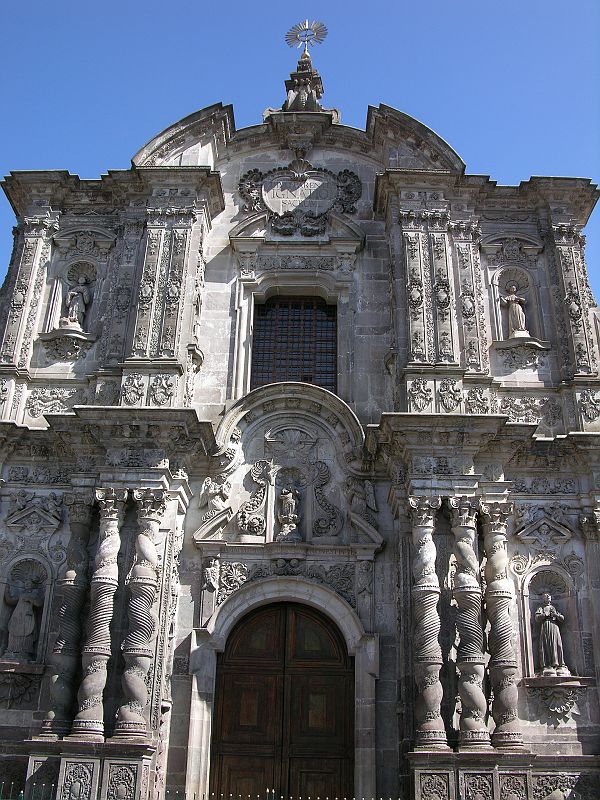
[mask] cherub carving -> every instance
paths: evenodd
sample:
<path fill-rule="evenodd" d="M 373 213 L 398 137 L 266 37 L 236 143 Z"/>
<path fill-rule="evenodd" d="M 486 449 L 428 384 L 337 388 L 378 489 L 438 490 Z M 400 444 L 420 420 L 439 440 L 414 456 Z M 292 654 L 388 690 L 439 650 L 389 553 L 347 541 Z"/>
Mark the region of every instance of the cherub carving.
<path fill-rule="evenodd" d="M 221 479 L 214 480 L 209 476 L 204 479 L 201 491 L 199 503 L 200 508 L 208 506 L 208 509 L 202 517 L 203 522 L 210 519 L 226 509 L 228 505 L 228 501 L 231 491 L 231 484 L 228 480 Z"/>

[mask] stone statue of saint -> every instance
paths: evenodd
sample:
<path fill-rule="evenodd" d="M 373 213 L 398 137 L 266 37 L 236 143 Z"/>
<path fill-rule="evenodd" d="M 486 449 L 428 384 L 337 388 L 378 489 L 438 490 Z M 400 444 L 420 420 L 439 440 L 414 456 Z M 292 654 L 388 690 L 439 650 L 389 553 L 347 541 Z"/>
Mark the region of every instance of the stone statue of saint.
<path fill-rule="evenodd" d="M 41 607 L 44 601 L 43 590 L 32 581 L 28 580 L 6 585 L 5 602 L 14 608 L 8 622 L 8 639 L 7 648 L 2 657 L 5 660 L 23 663 L 35 660 L 38 635 L 38 625 L 35 609 Z"/>
<path fill-rule="evenodd" d="M 558 623 L 564 622 L 564 616 L 560 614 L 552 603 L 551 595 L 547 593 L 543 595 L 543 605 L 537 608 L 535 616 L 539 631 L 539 657 L 542 676 L 567 676 L 571 674 L 564 661 L 562 639 Z"/>
<path fill-rule="evenodd" d="M 299 517 L 296 512 L 299 496 L 298 492 L 291 487 L 287 486 L 282 489 L 280 496 L 280 510 L 277 516 L 282 528 L 276 538 L 277 541 L 294 542 L 298 542 L 302 540 L 297 528 Z"/>
<path fill-rule="evenodd" d="M 509 338 L 526 338 L 531 336 L 526 327 L 526 321 L 524 309 L 526 302 L 525 298 L 518 295 L 518 286 L 515 282 L 507 284 L 507 295 L 500 298 L 501 303 L 507 307 L 508 311 L 508 316 Z"/>
<path fill-rule="evenodd" d="M 66 302 L 67 315 L 61 319 L 61 326 L 76 328 L 83 330 L 83 326 L 86 308 L 91 301 L 91 291 L 88 284 L 88 279 L 86 275 L 81 275 L 73 286 L 69 290 L 66 297 Z"/>

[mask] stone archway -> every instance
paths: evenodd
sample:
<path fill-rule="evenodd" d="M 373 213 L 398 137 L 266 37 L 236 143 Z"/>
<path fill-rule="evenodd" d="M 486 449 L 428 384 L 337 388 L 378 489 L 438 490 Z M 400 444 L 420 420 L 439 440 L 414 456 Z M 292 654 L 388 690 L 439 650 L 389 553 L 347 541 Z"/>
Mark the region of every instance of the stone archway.
<path fill-rule="evenodd" d="M 318 585 L 297 577 L 291 576 L 284 578 L 270 578 L 244 586 L 219 606 L 204 628 L 196 631 L 196 641 L 191 653 L 190 669 L 193 676 L 187 760 L 186 791 L 199 794 L 209 794 L 209 780 L 216 677 L 217 653 L 224 651 L 228 637 L 235 625 L 253 609 L 276 602 L 300 603 L 312 607 L 334 622 L 342 636 L 349 655 L 355 658 L 354 697 L 354 796 L 371 797 L 376 795 L 375 762 L 375 682 L 378 676 L 378 638 L 376 634 L 367 634 L 353 609 L 341 598 L 327 587 Z"/>
<path fill-rule="evenodd" d="M 217 656 L 215 703 L 211 748 L 210 793 L 215 796 L 252 797 L 261 795 L 269 788 L 279 796 L 296 797 L 349 797 L 353 794 L 354 728 L 354 662 L 338 629 L 331 619 L 305 604 L 277 602 L 258 607 L 239 620 L 227 639 L 225 650 Z"/>

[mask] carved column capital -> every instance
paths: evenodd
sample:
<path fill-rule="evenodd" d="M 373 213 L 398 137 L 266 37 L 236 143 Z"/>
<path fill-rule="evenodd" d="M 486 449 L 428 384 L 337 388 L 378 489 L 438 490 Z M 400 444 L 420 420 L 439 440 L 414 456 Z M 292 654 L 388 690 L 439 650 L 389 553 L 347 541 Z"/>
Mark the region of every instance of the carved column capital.
<path fill-rule="evenodd" d="M 448 503 L 451 513 L 451 523 L 453 528 L 457 527 L 474 529 L 476 528 L 477 514 L 480 509 L 480 502 L 478 498 L 470 496 L 460 495 L 448 498 Z"/>
<path fill-rule="evenodd" d="M 148 519 L 159 522 L 164 514 L 166 509 L 166 502 L 168 495 L 166 491 L 162 489 L 140 488 L 132 489 L 132 495 L 137 507 L 137 513 L 139 521 Z"/>
<path fill-rule="evenodd" d="M 95 491 L 95 498 L 100 510 L 100 515 L 102 520 L 113 520 L 118 521 L 122 516 L 128 493 L 127 489 L 109 487 L 107 488 L 97 488 Z"/>
<path fill-rule="evenodd" d="M 580 525 L 586 541 L 595 542 L 600 540 L 600 508 L 599 508 L 585 510 L 579 517 Z"/>
<path fill-rule="evenodd" d="M 88 526 L 91 518 L 92 509 L 95 499 L 95 494 L 90 490 L 83 490 L 81 491 L 74 491 L 65 493 L 63 497 L 63 501 L 68 510 L 68 519 L 71 527 L 75 524 Z"/>
<path fill-rule="evenodd" d="M 409 496 L 408 499 L 410 517 L 413 527 L 435 527 L 435 522 L 436 514 L 441 505 L 441 496 Z"/>
<path fill-rule="evenodd" d="M 480 510 L 482 517 L 483 523 L 486 533 L 506 535 L 506 531 L 508 519 L 512 514 L 514 510 L 514 506 L 512 502 L 506 501 L 497 502 L 499 501 L 487 502 L 483 501 L 480 505 Z"/>

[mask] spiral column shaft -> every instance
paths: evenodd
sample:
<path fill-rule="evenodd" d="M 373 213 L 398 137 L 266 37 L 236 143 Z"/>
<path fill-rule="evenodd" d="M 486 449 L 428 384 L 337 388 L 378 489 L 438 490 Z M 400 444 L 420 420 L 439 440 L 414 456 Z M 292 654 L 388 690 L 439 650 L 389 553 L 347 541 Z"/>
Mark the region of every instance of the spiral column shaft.
<path fill-rule="evenodd" d="M 114 597 L 118 584 L 118 568 L 117 559 L 120 547 L 120 533 L 127 494 L 127 489 L 96 489 L 96 500 L 100 509 L 99 537 L 93 573 L 90 583 L 90 608 L 88 622 L 88 637 L 82 653 L 82 665 L 83 675 L 78 694 L 78 709 L 73 722 L 71 736 L 102 741 L 104 737 L 104 720 L 103 694 L 107 678 L 107 664 L 111 654 L 110 624 L 113 616 Z"/>
<path fill-rule="evenodd" d="M 460 732 L 460 749 L 471 749 L 491 746 L 486 723 L 487 702 L 483 689 L 484 665 L 483 642 L 483 630 L 481 616 L 482 597 L 479 579 L 479 564 L 476 549 L 476 520 L 479 503 L 476 498 L 461 496 L 449 498 L 456 565 L 456 572 L 454 580 L 454 598 L 458 608 L 456 620 L 459 637 L 457 664 L 459 672 L 458 688 L 461 701 Z"/>
<path fill-rule="evenodd" d="M 81 643 L 81 612 L 85 599 L 87 583 L 88 556 L 87 552 L 93 497 L 91 493 L 70 493 L 63 499 L 68 509 L 68 515 L 71 534 L 67 551 L 67 569 L 64 576 L 58 582 L 61 599 L 58 611 L 58 635 L 49 660 L 52 668 L 50 688 L 51 706 L 42 724 L 41 736 L 57 737 L 68 734 L 71 728 L 75 696 L 74 677 L 79 664 Z"/>
<path fill-rule="evenodd" d="M 507 520 L 513 510 L 512 504 L 507 502 L 489 502 L 481 505 L 484 528 L 484 543 L 486 558 L 485 575 L 486 581 L 485 602 L 490 628 L 488 643 L 490 655 L 489 670 L 494 695 L 492 713 L 495 723 L 495 729 L 492 735 L 492 744 L 498 748 L 523 748 L 523 738 L 518 713 L 518 692 L 515 679 L 517 669 L 516 656 L 512 642 L 513 630 L 510 614 L 510 606 L 512 599 L 512 587 L 507 575 L 508 561 L 506 539 Z"/>
<path fill-rule="evenodd" d="M 159 489 L 135 489 L 132 494 L 137 506 L 138 528 L 135 545 L 135 559 L 129 579 L 129 597 L 128 610 L 129 630 L 123 645 L 125 668 L 122 675 L 122 686 L 123 700 L 118 710 L 114 737 L 148 737 L 148 728 L 144 713 L 149 697 L 146 681 L 154 656 L 154 647 L 158 629 L 158 619 L 153 608 L 158 586 L 157 568 L 158 556 L 156 545 L 158 538 L 160 522 L 166 509 L 166 493 Z"/>
<path fill-rule="evenodd" d="M 408 501 L 412 524 L 412 538 L 414 549 L 412 557 L 413 586 L 412 590 L 414 622 L 413 629 L 414 662 L 415 678 L 418 690 L 415 707 L 416 749 L 447 749 L 447 739 L 440 708 L 443 692 L 439 674 L 443 661 L 439 642 L 440 622 L 437 606 L 440 594 L 439 583 L 435 569 L 436 550 L 433 538 L 436 512 L 441 504 L 441 497 L 423 497 L 411 496 Z"/>

